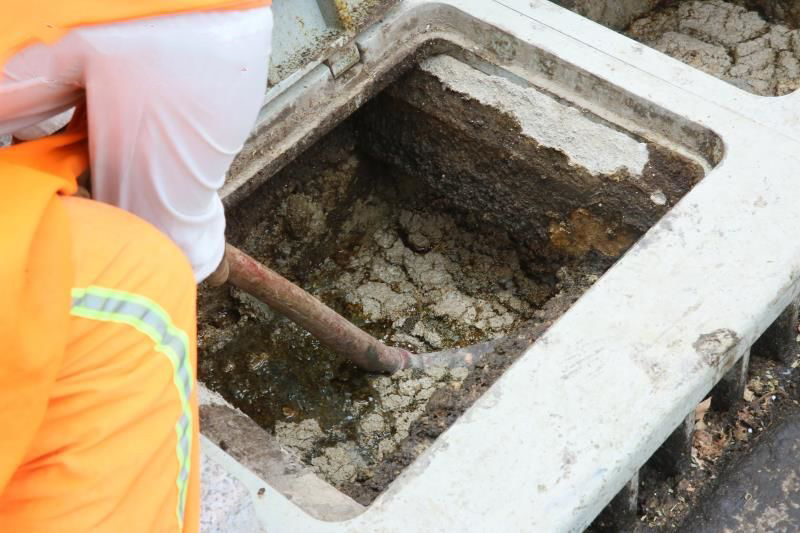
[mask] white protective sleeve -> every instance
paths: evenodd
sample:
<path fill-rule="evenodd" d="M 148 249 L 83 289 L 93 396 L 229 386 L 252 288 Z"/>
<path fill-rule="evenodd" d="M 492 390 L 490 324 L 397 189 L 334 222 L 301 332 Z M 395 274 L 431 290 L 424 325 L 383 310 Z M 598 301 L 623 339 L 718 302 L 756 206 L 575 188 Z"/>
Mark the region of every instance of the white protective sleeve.
<path fill-rule="evenodd" d="M 222 204 L 217 192 L 224 183 L 224 175 L 252 129 L 266 89 L 273 15 L 269 7 L 240 11 L 218 11 L 159 17 L 74 29 L 53 45 L 30 45 L 7 62 L 0 83 L 0 136 L 17 133 L 26 138 L 50 131 L 65 112 L 85 99 L 88 113 L 93 198 L 133 212 L 155 225 L 183 249 L 191 263 L 198 282 L 214 271 L 223 257 L 225 220 Z"/>

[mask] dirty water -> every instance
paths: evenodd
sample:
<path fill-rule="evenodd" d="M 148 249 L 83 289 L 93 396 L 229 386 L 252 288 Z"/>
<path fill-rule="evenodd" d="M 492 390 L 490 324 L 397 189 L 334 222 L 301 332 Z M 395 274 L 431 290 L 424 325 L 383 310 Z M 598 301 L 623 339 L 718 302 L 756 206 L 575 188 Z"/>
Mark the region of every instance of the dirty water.
<path fill-rule="evenodd" d="M 259 259 L 292 276 L 295 281 L 378 338 L 418 353 L 468 345 L 505 335 L 535 317 L 537 311 L 567 283 L 589 286 L 603 270 L 591 269 L 575 282 L 576 273 L 565 267 L 546 274 L 528 272 L 509 234 L 469 216 L 448 213 L 438 205 L 437 196 L 414 180 L 352 154 L 302 184 L 296 182 L 274 197 L 273 216 L 262 220 L 243 242 L 244 248 L 262 251 Z M 220 342 L 219 329 L 208 323 L 201 325 L 201 379 L 266 428 L 273 430 L 280 442 L 295 451 L 325 478 L 338 486 L 369 477 L 372 467 L 408 437 L 411 424 L 423 414 L 431 397 L 440 389 L 458 390 L 469 373 L 464 369 L 407 370 L 390 377 L 369 375 L 325 349 L 307 333 L 242 292 L 231 291 L 228 312 L 237 312 L 236 335 L 216 351 L 212 343 Z M 338 202 L 350 198 L 342 210 Z"/>

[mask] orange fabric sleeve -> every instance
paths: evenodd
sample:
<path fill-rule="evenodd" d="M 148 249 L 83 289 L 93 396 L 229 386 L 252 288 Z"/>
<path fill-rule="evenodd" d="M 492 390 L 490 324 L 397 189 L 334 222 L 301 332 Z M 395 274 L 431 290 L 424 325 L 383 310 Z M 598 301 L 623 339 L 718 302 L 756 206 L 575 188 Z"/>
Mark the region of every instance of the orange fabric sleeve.
<path fill-rule="evenodd" d="M 58 199 L 73 230 L 72 255 L 76 269 L 72 289 L 108 291 L 121 298 L 132 297 L 162 311 L 149 317 L 148 324 L 158 324 L 150 332 L 126 320 L 137 312 L 116 307 L 109 310 L 117 319 L 71 311 L 63 356 L 46 367 L 57 372 L 54 381 L 47 372 L 26 380 L 28 389 L 35 381 L 41 389 L 25 393 L 30 405 L 14 406 L 28 421 L 22 429 L 30 443 L 21 464 L 0 494 L 0 532 L 66 532 L 117 533 L 129 530 L 178 533 L 181 513 L 184 533 L 197 533 L 199 516 L 198 418 L 194 380 L 196 374 L 195 283 L 191 269 L 181 250 L 154 227 L 131 214 L 103 203 L 77 198 Z M 187 429 L 191 432 L 190 458 L 180 453 L 188 443 L 181 437 Z M 38 415 L 43 397 L 50 397 L 43 418 Z M 159 343 L 170 332 L 169 350 Z M 31 441 L 30 430 L 38 424 L 38 429 Z M 188 480 L 180 475 L 189 466 Z M 37 394 L 49 386 L 46 395 Z"/>
<path fill-rule="evenodd" d="M 69 222 L 56 195 L 75 191 L 75 177 L 87 167 L 85 130 L 77 129 L 63 134 L 0 149 L 0 233 L 0 341 L 3 345 L 0 354 L 0 442 L 0 492 L 21 459 L 44 415 L 49 391 L 64 353 L 73 271 Z M 0 66 L 19 49 L 34 42 L 53 42 L 73 27 L 185 12 L 221 9 L 243 9 L 269 5 L 269 0 L 98 0 L 0 0 Z"/>
<path fill-rule="evenodd" d="M 72 27 L 106 23 L 185 12 L 234 9 L 246 9 L 270 5 L 272 0 L 71 0 L 34 0 L 27 2 L 20 2 L 16 0 L 0 0 L 0 10 L 3 14 L 0 30 L 0 65 L 4 64 L 11 55 L 23 47 L 34 42 L 54 42 Z"/>
<path fill-rule="evenodd" d="M 0 256 L 0 305 L 0 340 L 4 344 L 0 356 L 0 426 L 5 428 L 0 439 L 0 493 L 19 465 L 44 416 L 53 383 L 65 348 L 73 271 L 69 222 L 57 194 L 73 194 L 77 187 L 76 178 L 89 166 L 85 114 L 79 111 L 65 133 L 0 149 L 0 178 L 3 188 L 0 197 Z"/>
<path fill-rule="evenodd" d="M 2 229 L 2 260 L 0 266 L 0 339 L 3 343 L 0 359 L 0 423 L 3 429 L 0 439 L 0 492 L 18 466 L 44 415 L 49 395 L 65 346 L 70 301 L 69 290 L 73 275 L 69 249 L 69 230 L 67 218 L 56 196 L 60 184 L 47 174 L 0 161 L 0 173 L 5 187 L 0 198 L 0 222 Z"/>
<path fill-rule="evenodd" d="M 77 187 L 76 178 L 89 168 L 88 135 L 88 128 L 86 120 L 85 110 L 81 105 L 76 112 L 65 132 L 17 144 L 0 149 L 0 161 L 17 166 L 21 169 L 32 169 L 47 175 L 54 181 L 53 185 L 59 193 L 72 195 Z"/>

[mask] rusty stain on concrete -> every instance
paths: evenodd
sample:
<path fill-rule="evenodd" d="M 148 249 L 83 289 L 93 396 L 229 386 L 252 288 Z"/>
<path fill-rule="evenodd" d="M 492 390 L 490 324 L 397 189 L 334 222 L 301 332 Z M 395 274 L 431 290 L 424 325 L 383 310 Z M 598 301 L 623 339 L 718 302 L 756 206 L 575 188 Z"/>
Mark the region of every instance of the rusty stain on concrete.
<path fill-rule="evenodd" d="M 609 257 L 618 257 L 634 243 L 638 236 L 636 232 L 625 226 L 618 228 L 591 213 L 585 209 L 580 208 L 573 211 L 568 219 L 559 223 L 554 221 L 549 225 L 550 242 L 556 249 L 572 257 L 582 257 L 591 250 L 595 250 Z"/>

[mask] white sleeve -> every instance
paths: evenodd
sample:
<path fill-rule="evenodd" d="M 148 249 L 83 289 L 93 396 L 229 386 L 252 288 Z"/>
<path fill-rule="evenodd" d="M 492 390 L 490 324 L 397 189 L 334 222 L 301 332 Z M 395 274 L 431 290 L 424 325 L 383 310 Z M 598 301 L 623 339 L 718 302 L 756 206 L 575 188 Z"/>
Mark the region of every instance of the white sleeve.
<path fill-rule="evenodd" d="M 215 270 L 224 254 L 225 216 L 218 194 L 232 160 L 241 149 L 255 122 L 266 87 L 273 15 L 268 7 L 243 11 L 197 13 L 77 29 L 65 38 L 83 57 L 89 125 L 93 197 L 140 215 L 168 235 L 187 254 L 198 282 Z"/>

